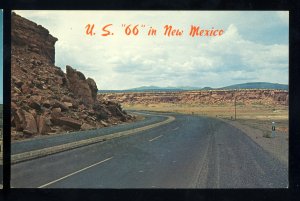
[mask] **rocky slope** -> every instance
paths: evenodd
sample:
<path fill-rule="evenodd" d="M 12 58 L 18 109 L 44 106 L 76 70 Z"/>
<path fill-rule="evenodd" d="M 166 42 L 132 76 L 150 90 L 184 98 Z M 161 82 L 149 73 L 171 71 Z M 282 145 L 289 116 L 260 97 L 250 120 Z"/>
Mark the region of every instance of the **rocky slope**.
<path fill-rule="evenodd" d="M 58 39 L 50 35 L 47 29 L 18 15 L 13 12 L 11 20 L 12 27 L 11 36 L 11 117 L 12 135 L 13 139 L 48 134 L 90 129 L 97 127 L 102 127 L 126 121 L 130 121 L 134 118 L 124 112 L 119 103 L 98 99 L 97 101 L 97 93 L 98 89 L 94 80 L 90 78 L 86 78 L 84 74 L 74 69 L 70 66 L 66 66 L 66 73 L 63 72 L 60 67 L 55 66 L 55 43 Z"/>
<path fill-rule="evenodd" d="M 103 93 L 98 95 L 98 99 L 101 100 L 106 99 L 104 100 L 116 101 L 127 104 L 152 104 L 163 103 L 186 104 L 220 104 L 233 103 L 236 97 L 237 103 L 251 104 L 256 103 L 268 105 L 288 105 L 288 92 L 280 90 L 238 90 L 235 92 L 232 90 L 204 90 L 202 91 L 194 91 L 172 92 L 140 92 L 118 93 Z"/>

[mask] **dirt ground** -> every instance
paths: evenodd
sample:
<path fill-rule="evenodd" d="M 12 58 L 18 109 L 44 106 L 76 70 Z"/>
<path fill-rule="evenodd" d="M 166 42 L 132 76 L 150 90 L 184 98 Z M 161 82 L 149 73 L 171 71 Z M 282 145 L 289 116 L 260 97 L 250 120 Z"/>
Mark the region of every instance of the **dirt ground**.
<path fill-rule="evenodd" d="M 276 129 L 274 138 L 268 137 L 268 134 L 271 134 L 271 121 L 245 120 L 225 120 L 225 121 L 241 130 L 245 133 L 254 141 L 282 162 L 288 165 L 288 142 L 289 138 L 288 131 L 288 120 L 281 120 L 275 121 Z"/>
<path fill-rule="evenodd" d="M 154 104 L 144 105 L 140 104 L 134 105 L 123 105 L 124 109 L 144 110 L 166 112 L 174 112 L 197 115 L 209 116 L 220 119 L 240 129 L 254 141 L 274 156 L 287 165 L 288 165 L 288 142 L 289 138 L 288 119 L 288 106 L 276 105 L 270 105 L 254 104 L 248 105 L 240 104 L 236 106 L 236 121 L 235 118 L 235 110 L 234 105 L 193 105 L 165 104 L 162 103 L 158 104 Z M 272 122 L 275 122 L 276 129 L 274 138 L 270 138 Z"/>

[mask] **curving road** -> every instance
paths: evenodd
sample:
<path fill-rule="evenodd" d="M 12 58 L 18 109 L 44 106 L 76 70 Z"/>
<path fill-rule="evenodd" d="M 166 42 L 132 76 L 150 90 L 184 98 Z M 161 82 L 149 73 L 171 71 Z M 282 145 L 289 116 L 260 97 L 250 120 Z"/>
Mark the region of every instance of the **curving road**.
<path fill-rule="evenodd" d="M 241 131 L 222 121 L 212 118 L 188 115 L 170 114 L 176 118 L 173 122 L 132 135 L 118 138 L 31 160 L 11 165 L 11 187 L 34 188 L 158 188 L 286 188 L 288 184 L 288 168 L 264 150 Z M 35 141 L 20 142 L 12 145 L 12 153 L 18 153 L 32 147 L 39 148 L 52 143 L 64 142 L 72 137 L 57 136 L 53 138 L 39 139 Z M 166 119 L 153 113 L 150 117 L 148 114 L 146 119 L 134 126 L 143 126 Z M 106 132 L 116 129 L 120 131 L 129 129 L 130 125 L 122 125 L 112 128 L 106 128 Z"/>

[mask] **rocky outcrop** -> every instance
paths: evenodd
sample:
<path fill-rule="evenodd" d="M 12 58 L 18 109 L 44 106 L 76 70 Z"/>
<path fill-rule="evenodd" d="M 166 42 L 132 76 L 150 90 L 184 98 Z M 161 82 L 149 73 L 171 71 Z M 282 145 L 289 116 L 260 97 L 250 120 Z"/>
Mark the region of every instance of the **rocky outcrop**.
<path fill-rule="evenodd" d="M 70 66 L 66 66 L 66 74 L 60 68 L 54 65 L 55 59 L 55 43 L 57 39 L 49 34 L 48 30 L 37 24 L 21 17 L 13 13 L 11 20 L 12 27 L 11 34 L 12 45 L 11 54 L 11 117 L 12 135 L 13 139 L 49 134 L 69 132 L 70 131 L 83 130 L 109 126 L 120 122 L 134 120 L 131 116 L 126 114 L 118 103 L 110 101 L 101 100 L 97 99 L 97 93 L 98 89 L 94 80 L 90 78 L 85 78 L 84 74 L 76 70 Z"/>
<path fill-rule="evenodd" d="M 58 39 L 50 35 L 48 30 L 41 26 L 33 22 L 19 16 L 12 12 L 12 21 L 13 21 L 11 29 L 11 42 L 12 46 L 17 47 L 22 49 L 22 51 L 34 53 L 41 56 L 52 64 L 56 63 L 55 62 L 55 51 L 54 44 Z"/>
<path fill-rule="evenodd" d="M 288 105 L 288 92 L 280 90 L 239 90 L 235 91 L 231 90 L 208 90 L 198 91 L 164 92 L 139 92 L 117 93 L 111 93 L 99 94 L 98 98 L 102 100 L 118 101 L 119 103 L 130 104 L 150 104 L 163 103 L 186 104 L 220 104 L 233 103 L 236 97 L 236 102 L 247 104 L 253 104 L 278 105 Z"/>
<path fill-rule="evenodd" d="M 75 97 L 80 99 L 85 105 L 91 105 L 95 103 L 98 90 L 97 86 L 94 80 L 90 78 L 86 79 L 84 75 L 80 72 L 75 70 L 71 67 L 70 66 L 66 66 L 66 75 L 68 82 L 68 87 Z"/>

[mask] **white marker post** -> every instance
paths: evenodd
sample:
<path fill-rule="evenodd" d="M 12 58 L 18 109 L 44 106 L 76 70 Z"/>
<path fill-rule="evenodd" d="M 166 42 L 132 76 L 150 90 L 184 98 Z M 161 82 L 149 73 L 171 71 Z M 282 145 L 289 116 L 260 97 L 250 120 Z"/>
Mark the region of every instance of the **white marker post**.
<path fill-rule="evenodd" d="M 272 132 L 271 137 L 274 138 L 275 138 L 275 122 L 272 122 Z"/>

